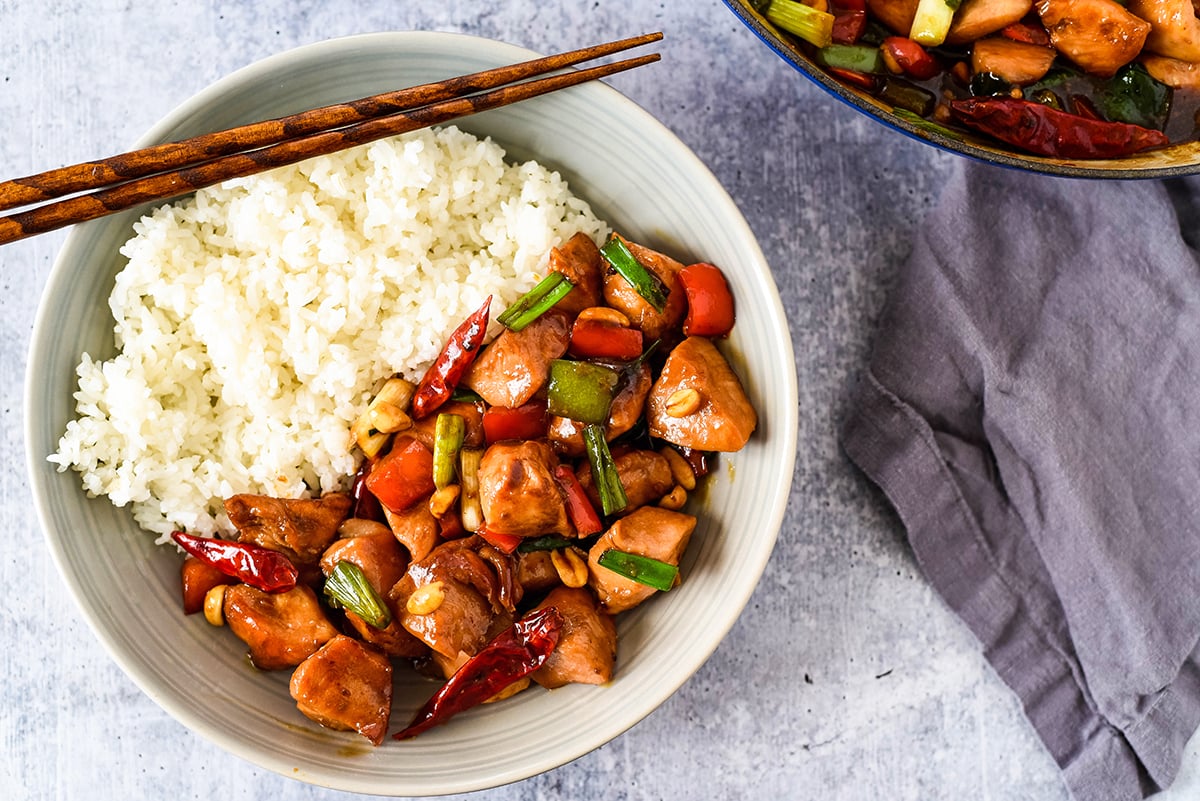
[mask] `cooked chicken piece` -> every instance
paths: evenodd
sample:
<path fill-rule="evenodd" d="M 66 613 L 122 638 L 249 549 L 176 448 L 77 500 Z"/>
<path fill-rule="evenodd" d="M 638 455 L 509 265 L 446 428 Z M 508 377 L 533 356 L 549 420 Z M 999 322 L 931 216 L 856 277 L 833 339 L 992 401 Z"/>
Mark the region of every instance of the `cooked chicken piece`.
<path fill-rule="evenodd" d="M 647 402 L 647 419 L 651 435 L 682 447 L 705 451 L 737 451 L 745 445 L 757 424 L 757 417 L 736 374 L 710 340 L 699 337 L 689 337 L 676 347 L 667 358 L 659 378 L 654 384 Z"/>
<path fill-rule="evenodd" d="M 1114 0 L 1038 0 L 1036 7 L 1043 23 L 1050 35 L 1053 47 L 1085 71 L 1103 77 L 1112 76 L 1121 67 L 1136 57 L 1141 50 L 1152 26 L 1128 11 Z"/>
<path fill-rule="evenodd" d="M 561 580 L 555 567 L 549 550 L 540 550 L 523 553 L 518 551 L 517 558 L 517 580 L 526 596 L 539 594 L 561 584 Z"/>
<path fill-rule="evenodd" d="M 918 5 L 920 0 L 867 0 L 867 7 L 872 18 L 876 19 L 896 34 L 908 36 L 911 30 Z"/>
<path fill-rule="evenodd" d="M 946 43 L 956 45 L 967 44 L 988 35 L 998 32 L 1008 25 L 1021 21 L 1032 9 L 1033 0 L 964 0 L 956 12 L 952 23 L 946 38 Z"/>
<path fill-rule="evenodd" d="M 404 577 L 409 560 L 407 554 L 386 526 L 378 525 L 378 532 L 338 540 L 327 549 L 320 562 L 322 570 L 327 577 L 340 561 L 348 561 L 358 566 L 373 589 L 388 605 L 393 618 L 387 627 L 379 629 L 369 623 L 356 613 L 348 609 L 344 610 L 345 618 L 359 638 L 375 646 L 386 654 L 399 657 L 419 657 L 427 652 L 425 645 L 400 625 L 398 612 L 387 599 L 392 587 Z"/>
<path fill-rule="evenodd" d="M 516 579 L 516 560 L 500 553 L 476 536 L 445 543 L 434 550 L 425 560 L 412 564 L 404 578 L 396 584 L 389 595 L 400 616 L 401 625 L 435 651 L 454 660 L 461 651 L 472 655 L 488 641 L 495 619 L 500 616 L 511 622 L 511 613 L 520 599 L 522 590 Z"/>
<path fill-rule="evenodd" d="M 448 680 L 475 654 L 460 651 L 456 656 L 452 657 L 444 655 L 435 651 L 430 651 L 430 660 L 438 675 Z M 506 614 L 497 615 L 494 619 L 483 640 L 484 645 L 490 642 L 502 632 L 510 628 L 514 622 L 513 616 Z"/>
<path fill-rule="evenodd" d="M 1046 75 L 1056 58 L 1056 52 L 1053 48 L 1011 40 L 1002 36 L 994 36 L 975 41 L 972 50 L 972 69 L 975 74 L 988 73 L 998 76 L 1011 84 L 1023 86 L 1036 82 Z"/>
<path fill-rule="evenodd" d="M 482 421 L 484 408 L 481 403 L 449 401 L 436 408 L 436 412 L 416 422 L 403 433 L 421 441 L 432 451 L 436 437 L 436 421 L 440 413 L 455 414 L 463 418 L 465 425 L 464 446 L 469 447 L 481 447 L 484 443 L 484 434 Z"/>
<path fill-rule="evenodd" d="M 563 275 L 574 284 L 574 288 L 555 305 L 555 309 L 574 315 L 583 309 L 599 305 L 601 300 L 604 268 L 603 258 L 593 239 L 582 233 L 577 233 L 562 245 L 551 250 L 549 258 L 549 270 Z"/>
<path fill-rule="evenodd" d="M 491 445 L 482 456 L 478 477 L 480 501 L 486 523 L 490 528 L 513 536 L 530 537 L 554 533 L 566 536 L 574 534 L 561 491 L 553 475 L 558 459 L 550 445 L 540 440 L 504 441 Z"/>
<path fill-rule="evenodd" d="M 558 643 L 543 666 L 531 675 L 532 680 L 550 690 L 570 683 L 603 684 L 611 680 L 617 649 L 616 628 L 612 617 L 601 610 L 595 597 L 585 588 L 560 587 L 554 590 L 538 605 L 538 609 L 554 606 L 563 618 L 563 626 Z"/>
<path fill-rule="evenodd" d="M 244 584 L 229 586 L 224 593 L 223 612 L 230 629 L 249 646 L 251 662 L 260 669 L 270 670 L 294 667 L 310 656 L 338 633 L 326 616 L 313 590 L 302 584 L 285 593 L 267 593 Z"/>
<path fill-rule="evenodd" d="M 473 390 L 491 405 L 515 408 L 529 401 L 546 383 L 549 377 L 550 363 L 565 353 L 569 343 L 572 318 L 568 315 L 551 309 L 518 332 L 505 329 L 494 340 L 484 347 L 463 378 L 463 385 Z"/>
<path fill-rule="evenodd" d="M 437 518 L 430 511 L 427 503 L 419 503 L 402 512 L 398 513 L 392 512 L 384 507 L 384 515 L 396 540 L 408 550 L 411 561 L 420 561 L 430 553 L 439 541 L 439 527 Z"/>
<path fill-rule="evenodd" d="M 696 525 L 696 517 L 647 505 L 618 520 L 598 539 L 589 552 L 589 584 L 597 594 L 604 611 L 614 615 L 632 608 L 655 593 L 655 589 L 627 578 L 598 564 L 598 560 L 605 551 L 614 549 L 651 558 L 677 566 Z"/>
<path fill-rule="evenodd" d="M 675 483 L 669 462 L 663 455 L 655 451 L 635 449 L 613 453 L 613 461 L 628 501 L 625 513 L 631 512 L 639 507 L 655 503 L 672 490 Z M 579 479 L 582 486 L 596 508 L 601 508 L 601 501 L 589 465 L 585 464 L 580 472 Z"/>
<path fill-rule="evenodd" d="M 284 553 L 298 566 L 314 565 L 328 546 L 337 536 L 338 527 L 348 515 L 353 501 L 348 494 L 332 493 L 317 499 L 281 499 L 258 495 L 240 494 L 225 500 L 224 507 L 242 542 L 249 542 Z"/>
<path fill-rule="evenodd" d="M 356 731 L 377 746 L 382 743 L 387 730 L 392 700 L 392 665 L 386 656 L 347 636 L 338 635 L 301 663 L 293 673 L 290 683 L 290 692 L 302 714 L 324 726 L 338 730 Z"/>
<path fill-rule="evenodd" d="M 605 439 L 610 441 L 632 429 L 641 418 L 652 383 L 652 375 L 648 366 L 642 365 L 631 380 L 626 381 L 613 400 L 605 429 Z M 550 416 L 548 428 L 548 436 L 557 451 L 573 457 L 582 456 L 586 451 L 583 436 L 583 424 L 566 417 Z"/>
<path fill-rule="evenodd" d="M 1200 62 L 1190 62 L 1147 53 L 1143 53 L 1140 60 L 1151 76 L 1163 83 L 1174 88 L 1195 90 L 1200 89 Z"/>
<path fill-rule="evenodd" d="M 1145 49 L 1153 53 L 1187 62 L 1200 62 L 1200 24 L 1191 0 L 1129 0 L 1126 6 L 1129 12 L 1150 23 L 1151 29 L 1145 40 Z"/>
<path fill-rule="evenodd" d="M 686 296 L 677 277 L 684 265 L 665 255 L 635 243 L 626 241 L 627 246 L 638 262 L 661 280 L 668 292 L 666 303 L 662 312 L 657 311 L 649 302 L 645 300 L 627 280 L 611 269 L 606 272 L 604 278 L 604 299 L 608 305 L 620 311 L 628 317 L 633 327 L 642 330 L 646 344 L 660 339 L 679 328 L 687 311 Z"/>

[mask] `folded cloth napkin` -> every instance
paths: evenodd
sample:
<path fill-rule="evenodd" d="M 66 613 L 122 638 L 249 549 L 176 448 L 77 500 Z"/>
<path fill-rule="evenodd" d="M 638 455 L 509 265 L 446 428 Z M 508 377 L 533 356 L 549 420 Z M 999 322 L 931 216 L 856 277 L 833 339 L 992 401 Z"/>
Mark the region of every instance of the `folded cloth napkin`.
<path fill-rule="evenodd" d="M 1101 182 L 1058 179 L 963 162 L 956 167 L 936 207 L 916 235 L 913 252 L 895 280 L 866 375 L 857 384 L 842 434 L 843 450 L 891 499 L 927 579 L 977 636 L 991 665 L 1015 692 L 1077 801 L 1136 800 L 1171 784 L 1186 742 L 1200 721 L 1200 264 L 1186 238 L 1196 229 L 1200 181 Z"/>

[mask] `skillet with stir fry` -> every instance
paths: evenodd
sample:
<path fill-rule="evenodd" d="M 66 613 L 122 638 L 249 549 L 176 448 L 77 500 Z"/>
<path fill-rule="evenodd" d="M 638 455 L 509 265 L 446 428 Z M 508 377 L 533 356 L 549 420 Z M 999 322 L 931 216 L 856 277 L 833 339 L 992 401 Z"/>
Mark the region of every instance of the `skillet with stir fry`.
<path fill-rule="evenodd" d="M 733 299 L 720 268 L 704 263 L 687 265 L 615 235 L 602 248 L 580 233 L 550 253 L 548 276 L 498 317 L 502 332 L 485 344 L 491 298 L 452 333 L 441 354 L 417 385 L 395 376 L 384 384 L 351 431 L 365 458 L 352 490 L 307 500 L 238 495 L 224 501 L 237 541 L 173 535 L 187 554 L 181 571 L 184 611 L 227 626 L 248 645 L 251 663 L 263 670 L 293 670 L 290 689 L 301 713 L 330 728 L 355 731 L 379 746 L 389 728 L 394 668 L 402 662 L 447 681 L 395 738 L 410 738 L 479 703 L 503 699 L 535 683 L 551 690 L 569 683 L 604 684 L 612 678 L 617 652 L 616 616 L 680 582 L 679 564 L 698 521 L 682 509 L 717 453 L 742 449 L 758 421 L 738 377 L 715 345 L 734 325 Z"/>
<path fill-rule="evenodd" d="M 805 0 L 751 0 L 753 5 L 835 78 L 875 96 L 895 109 L 896 113 L 925 127 L 970 129 L 1032 154 L 1073 159 L 1116 158 L 1198 137 L 1197 109 L 1200 105 L 1200 22 L 1192 0 Z"/>

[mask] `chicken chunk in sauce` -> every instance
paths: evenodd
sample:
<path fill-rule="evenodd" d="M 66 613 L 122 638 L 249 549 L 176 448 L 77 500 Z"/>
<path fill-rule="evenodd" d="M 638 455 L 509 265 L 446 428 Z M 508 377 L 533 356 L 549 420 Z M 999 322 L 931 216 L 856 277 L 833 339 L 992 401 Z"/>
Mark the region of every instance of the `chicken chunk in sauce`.
<path fill-rule="evenodd" d="M 303 714 L 329 728 L 356 731 L 375 745 L 380 745 L 386 735 L 391 711 L 393 685 L 392 680 L 393 666 L 387 657 L 355 639 L 339 634 L 302 662 L 295 670 L 290 681 L 290 693 Z"/>
<path fill-rule="evenodd" d="M 224 616 L 231 630 L 248 645 L 252 663 L 259 669 L 270 670 L 294 667 L 339 633 L 327 617 L 314 591 L 303 583 L 286 592 L 269 593 L 244 584 L 228 586 L 224 593 L 223 604 Z"/>
<path fill-rule="evenodd" d="M 696 526 L 696 518 L 689 514 L 648 506 L 639 509 L 615 522 L 593 545 L 588 554 L 589 582 L 605 611 L 614 615 L 631 609 L 655 594 L 657 590 L 600 565 L 599 560 L 605 551 L 611 549 L 646 557 L 677 567 Z"/>
<path fill-rule="evenodd" d="M 518 442 L 500 442 L 489 447 L 483 455 L 479 471 L 479 493 L 484 517 L 489 527 L 513 536 L 532 537 L 548 534 L 573 535 L 574 529 L 568 516 L 564 500 L 553 473 L 560 460 L 546 441 L 529 440 Z"/>

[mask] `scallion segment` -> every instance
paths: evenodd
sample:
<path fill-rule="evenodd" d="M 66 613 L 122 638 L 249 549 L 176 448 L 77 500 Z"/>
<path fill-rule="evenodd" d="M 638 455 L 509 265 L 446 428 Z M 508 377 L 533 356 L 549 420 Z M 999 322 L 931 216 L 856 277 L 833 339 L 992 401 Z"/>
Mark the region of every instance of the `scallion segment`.
<path fill-rule="evenodd" d="M 361 569 L 354 563 L 344 560 L 338 562 L 326 580 L 324 587 L 324 595 L 338 605 L 355 613 L 375 629 L 384 629 L 391 623 L 392 617 L 388 606 L 370 584 Z"/>
<path fill-rule="evenodd" d="M 656 311 L 661 312 L 665 308 L 669 291 L 660 278 L 639 262 L 624 242 L 619 237 L 613 236 L 600 250 L 609 265 L 631 285 L 637 293 L 651 305 Z"/>
<path fill-rule="evenodd" d="M 943 44 L 951 25 L 955 12 L 960 4 L 960 0 L 919 0 L 909 34 L 909 38 L 927 47 L 934 47 Z"/>
<path fill-rule="evenodd" d="M 610 408 L 620 380 L 620 372 L 606 366 L 588 362 L 557 359 L 551 362 L 547 394 L 547 408 L 550 414 L 588 424 L 601 424 L 607 421 Z"/>
<path fill-rule="evenodd" d="M 603 424 L 586 424 L 583 429 L 584 442 L 595 485 L 600 497 L 603 514 L 607 516 L 623 510 L 629 503 L 606 440 Z"/>
<path fill-rule="evenodd" d="M 450 413 L 440 413 L 436 419 L 433 454 L 433 476 L 435 488 L 439 490 L 455 482 L 458 456 L 465 438 L 465 421 L 462 416 Z"/>
<path fill-rule="evenodd" d="M 833 14 L 821 11 L 794 0 L 771 0 L 765 14 L 768 20 L 778 27 L 818 47 L 829 45 L 832 40 L 832 31 L 835 18 Z"/>
<path fill-rule="evenodd" d="M 550 551 L 578 544 L 578 540 L 573 540 L 562 537 L 558 535 L 545 535 L 540 537 L 527 539 L 523 540 L 516 550 L 521 553 L 530 553 L 540 551 Z"/>
<path fill-rule="evenodd" d="M 668 591 L 673 587 L 678 576 L 678 567 L 652 558 L 615 549 L 608 549 L 602 553 L 598 560 L 598 564 L 631 580 L 660 591 Z"/>
<path fill-rule="evenodd" d="M 871 74 L 878 73 L 884 70 L 882 57 L 879 48 L 865 45 L 832 44 L 817 50 L 816 59 L 819 64 L 825 67 L 847 70 L 860 73 Z"/>
<path fill-rule="evenodd" d="M 570 292 L 574 285 L 562 273 L 551 272 L 523 296 L 513 303 L 496 320 L 512 331 L 520 331 L 546 312 Z"/>

